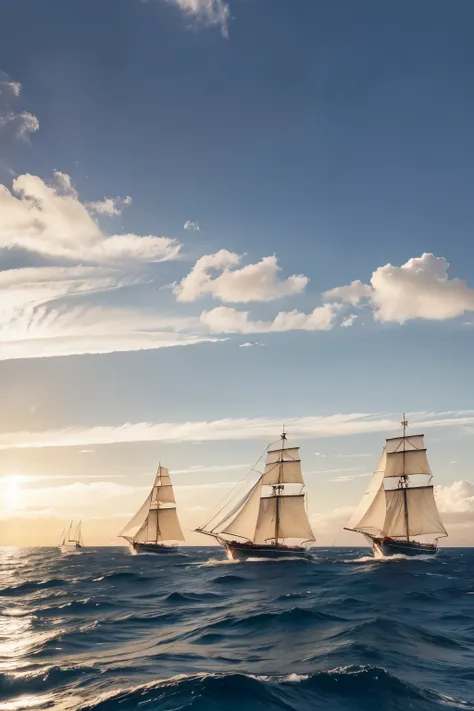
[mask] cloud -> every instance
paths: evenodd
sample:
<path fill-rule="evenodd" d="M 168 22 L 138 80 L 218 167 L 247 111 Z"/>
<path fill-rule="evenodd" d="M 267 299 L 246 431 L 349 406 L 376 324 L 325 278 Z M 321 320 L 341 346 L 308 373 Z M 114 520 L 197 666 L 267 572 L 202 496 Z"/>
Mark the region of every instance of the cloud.
<path fill-rule="evenodd" d="M 354 324 L 358 317 L 357 315 L 353 314 L 352 314 L 347 317 L 340 323 L 341 327 L 350 327 Z"/>
<path fill-rule="evenodd" d="M 132 204 L 132 199 L 129 195 L 124 198 L 105 198 L 101 201 L 86 203 L 86 207 L 89 212 L 111 216 L 120 216 L 124 208 Z"/>
<path fill-rule="evenodd" d="M 171 471 L 173 475 L 194 474 L 217 472 L 217 473 L 222 472 L 235 471 L 245 469 L 250 470 L 253 464 L 243 463 L 245 464 L 205 465 L 194 465 L 186 469 L 176 470 Z"/>
<path fill-rule="evenodd" d="M 474 525 L 474 484 L 466 480 L 461 480 L 445 486 L 439 485 L 435 487 L 436 500 L 439 510 L 448 523 L 450 521 L 457 523 L 465 521 L 469 521 Z"/>
<path fill-rule="evenodd" d="M 220 27 L 222 33 L 224 37 L 228 37 L 228 25 L 230 17 L 230 8 L 228 4 L 225 0 L 168 0 L 179 7 L 183 13 L 199 20 L 208 25 Z"/>
<path fill-rule="evenodd" d="M 196 221 L 187 220 L 184 225 L 184 229 L 190 231 L 200 231 L 199 223 Z"/>
<path fill-rule="evenodd" d="M 257 341 L 249 341 L 238 345 L 240 348 L 249 347 L 254 347 L 262 346 L 266 345 Z"/>
<path fill-rule="evenodd" d="M 8 270 L 0 273 L 0 327 L 2 334 L 0 359 L 32 358 L 145 350 L 176 346 L 192 345 L 207 341 L 214 342 L 220 339 L 192 332 L 195 319 L 163 315 L 137 308 L 93 305 L 82 299 L 142 283 L 142 278 L 136 274 L 125 274 L 118 269 L 98 267 L 40 267 Z"/>
<path fill-rule="evenodd" d="M 375 433 L 388 433 L 400 430 L 399 418 L 384 414 L 351 413 L 293 419 L 287 416 L 272 418 L 230 418 L 211 421 L 166 422 L 156 423 L 149 422 L 127 423 L 116 426 L 97 426 L 81 428 L 73 427 L 54 430 L 29 432 L 3 432 L 0 439 L 0 449 L 58 447 L 90 447 L 101 444 L 159 441 L 164 442 L 190 442 L 256 440 L 273 441 L 281 429 L 281 422 L 289 422 L 290 436 L 298 439 L 313 438 L 325 438 Z M 426 429 L 453 427 L 458 428 L 463 425 L 474 425 L 474 411 L 447 413 L 407 413 L 413 428 Z"/>
<path fill-rule="evenodd" d="M 95 509 L 100 502 L 107 502 L 111 499 L 118 500 L 122 499 L 124 504 L 129 502 L 130 497 L 149 490 L 149 486 L 139 487 L 133 487 L 109 481 L 79 482 L 68 484 L 49 486 L 35 486 L 30 482 L 8 476 L 4 481 L 0 480 L 0 486 L 4 496 L 11 498 L 8 508 L 11 515 L 20 512 L 24 515 L 39 510 L 47 511 L 52 509 L 57 512 L 55 518 L 63 518 L 69 515 L 76 515 L 79 509 L 82 513 Z M 15 489 L 15 497 L 11 496 L 13 485 Z"/>
<path fill-rule="evenodd" d="M 354 506 L 342 506 L 328 512 L 322 513 L 315 513 L 310 517 L 310 521 L 313 528 L 317 535 L 320 533 L 336 533 L 338 529 L 348 521 L 354 510 Z"/>
<path fill-rule="evenodd" d="M 129 262 L 159 262 L 177 258 L 180 245 L 175 239 L 153 236 L 140 236 L 133 234 L 106 235 L 85 205 L 80 202 L 69 175 L 56 171 L 50 184 L 46 184 L 40 177 L 28 174 L 18 176 L 13 182 L 11 191 L 4 185 L 0 185 L 0 248 L 19 248 L 50 258 L 102 264 L 109 264 Z M 109 198 L 92 205 L 102 205 L 102 210 L 118 209 L 117 202 Z M 114 208 L 103 207 L 113 202 Z M 125 203 L 129 205 L 129 198 L 124 198 Z"/>
<path fill-rule="evenodd" d="M 425 253 L 420 257 L 412 258 L 400 267 L 388 264 L 374 271 L 370 280 L 370 285 L 355 281 L 350 284 L 327 291 L 324 295 L 328 301 L 341 301 L 356 305 L 363 301 L 368 301 L 372 307 L 375 320 L 384 323 L 397 323 L 402 324 L 412 319 L 444 320 L 458 317 L 469 311 L 474 311 L 474 289 L 469 288 L 464 280 L 448 277 L 449 263 L 442 257 L 437 257 L 430 253 Z"/>
<path fill-rule="evenodd" d="M 39 122 L 36 116 L 27 111 L 16 109 L 21 93 L 21 83 L 9 80 L 5 73 L 0 71 L 0 132 L 4 130 L 18 138 L 26 138 L 28 134 L 36 132 L 39 128 Z"/>
<path fill-rule="evenodd" d="M 202 324 L 213 333 L 241 333 L 245 334 L 260 333 L 273 333 L 297 330 L 312 331 L 329 330 L 333 327 L 336 311 L 332 304 L 326 304 L 314 309 L 312 313 L 306 314 L 295 310 L 288 312 L 279 312 L 272 321 L 252 321 L 249 317 L 249 311 L 240 311 L 230 307 L 220 306 L 202 313 L 200 319 Z"/>
<path fill-rule="evenodd" d="M 237 268 L 242 260 L 242 256 L 223 249 L 214 254 L 204 256 L 198 259 L 190 273 L 178 284 L 173 288 L 179 302 L 193 302 L 207 295 L 211 295 L 215 298 L 225 303 L 241 303 L 255 301 L 271 301 L 282 297 L 301 293 L 305 288 L 309 280 L 305 275 L 294 275 L 282 280 L 278 279 L 280 270 L 276 256 L 264 257 L 260 262 Z M 211 276 L 216 272 L 221 272 L 216 277 Z"/>

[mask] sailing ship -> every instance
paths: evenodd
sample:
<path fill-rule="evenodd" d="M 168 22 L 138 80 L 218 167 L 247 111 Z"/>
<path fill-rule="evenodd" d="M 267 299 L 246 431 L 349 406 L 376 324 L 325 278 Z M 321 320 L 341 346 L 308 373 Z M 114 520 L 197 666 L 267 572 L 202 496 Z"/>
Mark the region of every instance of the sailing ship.
<path fill-rule="evenodd" d="M 180 524 L 177 513 L 175 498 L 170 476 L 168 469 L 159 465 L 153 486 L 146 500 L 136 515 L 132 518 L 119 535 L 130 543 L 136 553 L 155 553 L 159 554 L 177 552 L 176 542 L 185 540 Z"/>
<path fill-rule="evenodd" d="M 448 535 L 442 521 L 436 504 L 432 482 L 432 475 L 422 434 L 407 435 L 406 430 L 408 423 L 404 415 L 402 420 L 403 436 L 387 439 L 378 466 L 364 495 L 345 529 L 362 533 L 371 545 L 375 556 L 391 556 L 397 554 L 412 556 L 423 554 L 434 555 L 438 549 L 438 539 Z M 419 536 L 433 536 L 437 536 L 432 543 L 424 543 L 414 539 Z"/>
<path fill-rule="evenodd" d="M 264 471 L 250 489 L 219 521 L 215 521 L 221 510 L 203 527 L 196 529 L 197 532 L 213 537 L 225 549 L 229 559 L 240 560 L 256 557 L 264 558 L 303 557 L 308 554 L 307 545 L 316 541 L 309 522 L 305 506 L 304 482 L 299 454 L 299 447 L 287 447 L 286 435 L 283 430 L 279 448 L 267 450 L 265 467 Z"/>
<path fill-rule="evenodd" d="M 84 547 L 82 535 L 82 523 L 80 520 L 75 529 L 74 528 L 74 521 L 71 522 L 68 530 L 64 529 L 61 535 L 59 546 L 62 552 L 74 551 Z"/>

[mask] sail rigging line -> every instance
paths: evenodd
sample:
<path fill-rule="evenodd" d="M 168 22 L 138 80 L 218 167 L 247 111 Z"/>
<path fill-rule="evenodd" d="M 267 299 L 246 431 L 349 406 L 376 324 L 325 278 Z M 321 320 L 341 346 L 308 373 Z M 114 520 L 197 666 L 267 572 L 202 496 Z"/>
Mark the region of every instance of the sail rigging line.
<path fill-rule="evenodd" d="M 250 473 L 255 472 L 259 474 L 258 482 L 263 475 L 255 468 L 259 461 L 263 458 L 267 451 L 269 445 L 267 445 L 252 467 L 248 470 L 242 481 L 236 483 L 232 489 L 218 502 L 214 510 L 215 511 L 206 524 L 202 526 L 199 530 L 204 531 L 209 531 L 209 525 L 214 521 L 231 502 L 233 498 L 237 495 L 237 492 L 245 489 L 249 482 L 248 476 L 249 478 Z M 212 526 L 211 531 L 220 524 L 216 524 Z M 227 502 L 226 499 L 230 499 Z"/>

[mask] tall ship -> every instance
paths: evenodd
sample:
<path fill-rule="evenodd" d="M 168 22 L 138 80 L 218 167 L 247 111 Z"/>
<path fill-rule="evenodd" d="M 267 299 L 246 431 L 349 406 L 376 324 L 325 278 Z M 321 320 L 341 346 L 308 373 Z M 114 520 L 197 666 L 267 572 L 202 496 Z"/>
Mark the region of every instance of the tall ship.
<path fill-rule="evenodd" d="M 440 516 L 434 496 L 433 479 L 422 434 L 407 435 L 406 430 L 408 423 L 404 415 L 402 423 L 403 436 L 387 439 L 378 466 L 364 495 L 345 529 L 362 533 L 371 545 L 375 556 L 391 556 L 397 554 L 412 556 L 423 554 L 435 554 L 438 549 L 438 539 L 448 535 Z M 437 536 L 432 543 L 416 541 L 416 537 Z"/>
<path fill-rule="evenodd" d="M 172 484 L 168 469 L 159 465 L 153 486 L 146 500 L 135 516 L 134 516 L 120 533 L 119 536 L 127 540 L 136 553 L 152 553 L 163 554 L 178 551 L 176 542 L 185 540 L 178 517 L 174 493 Z"/>
<path fill-rule="evenodd" d="M 74 551 L 83 548 L 84 546 L 82 534 L 82 523 L 80 520 L 76 527 L 73 520 L 71 522 L 68 530 L 64 529 L 61 535 L 59 547 L 63 552 Z"/>
<path fill-rule="evenodd" d="M 268 449 L 264 471 L 253 485 L 237 503 L 232 499 L 226 507 L 227 512 L 222 516 L 222 509 L 203 527 L 196 529 L 197 532 L 213 537 L 226 551 L 228 558 L 236 560 L 243 560 L 254 557 L 266 558 L 303 557 L 308 553 L 307 545 L 316 541 L 309 522 L 305 504 L 304 482 L 299 453 L 299 447 L 287 447 L 287 438 L 283 430 L 278 448 Z"/>

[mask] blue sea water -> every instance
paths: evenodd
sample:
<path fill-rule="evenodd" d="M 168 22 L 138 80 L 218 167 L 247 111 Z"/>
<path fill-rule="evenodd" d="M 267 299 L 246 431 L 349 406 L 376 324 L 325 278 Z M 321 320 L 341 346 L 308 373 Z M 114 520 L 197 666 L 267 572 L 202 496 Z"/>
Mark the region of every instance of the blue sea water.
<path fill-rule="evenodd" d="M 192 711 L 311 711 L 474 710 L 474 549 L 444 549 L 437 558 L 373 560 L 366 549 L 314 549 L 313 560 L 228 562 L 219 548 L 186 549 L 178 556 L 131 555 L 127 548 L 100 548 L 64 555 L 54 548 L 0 549 L 0 708 L 4 711 L 51 709 Z"/>

